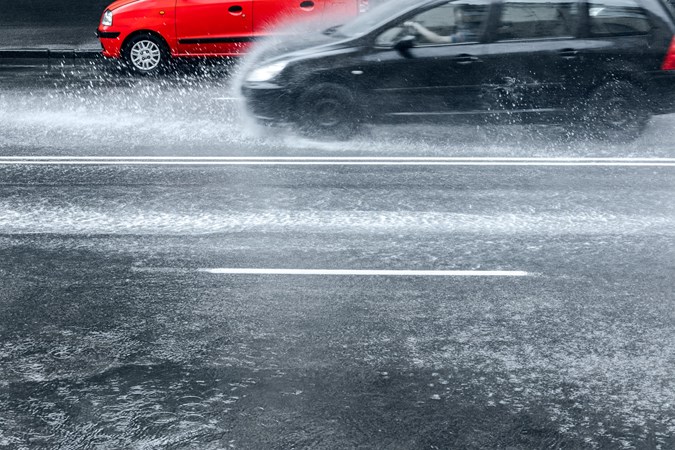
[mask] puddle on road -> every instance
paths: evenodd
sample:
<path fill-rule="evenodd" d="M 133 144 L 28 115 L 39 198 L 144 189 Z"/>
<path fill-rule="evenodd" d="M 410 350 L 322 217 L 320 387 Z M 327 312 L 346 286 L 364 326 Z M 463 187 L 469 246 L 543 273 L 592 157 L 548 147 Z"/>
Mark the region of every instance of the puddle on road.
<path fill-rule="evenodd" d="M 111 210 L 104 205 L 87 207 L 64 206 L 60 207 L 0 200 L 0 231 L 10 234 L 32 234 L 37 233 L 86 235 L 99 234 L 123 235 L 127 234 L 144 235 L 200 235 L 218 233 L 262 232 L 269 233 L 295 233 L 299 232 L 375 234 L 380 233 L 467 233 L 520 235 L 541 233 L 551 236 L 566 234 L 582 234 L 593 235 L 610 233 L 635 235 L 672 234 L 675 227 L 675 219 L 669 214 L 643 216 L 614 214 L 601 211 L 527 214 L 492 214 L 436 212 L 358 211 L 307 211 L 267 210 L 263 212 L 211 211 L 186 211 L 125 207 L 123 211 Z"/>

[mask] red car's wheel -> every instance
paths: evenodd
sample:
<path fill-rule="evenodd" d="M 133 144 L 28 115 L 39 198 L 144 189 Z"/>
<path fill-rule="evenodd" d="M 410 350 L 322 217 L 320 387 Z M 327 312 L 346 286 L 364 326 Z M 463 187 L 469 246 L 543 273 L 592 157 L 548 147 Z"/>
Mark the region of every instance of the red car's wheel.
<path fill-rule="evenodd" d="M 168 65 L 170 58 L 170 53 L 164 41 L 160 38 L 152 34 L 140 34 L 133 37 L 126 42 L 122 51 L 122 55 L 126 64 L 133 72 L 145 75 L 152 75 L 157 74 L 165 70 Z"/>

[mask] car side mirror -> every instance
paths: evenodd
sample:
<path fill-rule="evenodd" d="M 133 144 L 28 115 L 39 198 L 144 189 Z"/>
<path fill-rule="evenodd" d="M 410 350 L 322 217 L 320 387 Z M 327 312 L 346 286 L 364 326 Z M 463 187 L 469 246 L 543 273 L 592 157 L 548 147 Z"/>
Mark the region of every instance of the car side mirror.
<path fill-rule="evenodd" d="M 410 49 L 414 48 L 416 41 L 416 36 L 412 35 L 406 35 L 400 39 L 394 44 L 394 48 L 406 58 L 411 58 L 412 56 L 410 52 Z"/>

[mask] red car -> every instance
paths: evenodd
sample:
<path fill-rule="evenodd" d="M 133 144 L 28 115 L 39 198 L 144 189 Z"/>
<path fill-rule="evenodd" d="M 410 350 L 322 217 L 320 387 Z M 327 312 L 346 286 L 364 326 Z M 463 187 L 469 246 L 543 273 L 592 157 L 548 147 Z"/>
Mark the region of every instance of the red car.
<path fill-rule="evenodd" d="M 134 71 L 146 74 L 159 72 L 172 57 L 224 57 L 240 55 L 245 52 L 250 42 L 257 38 L 271 33 L 274 26 L 293 20 L 313 19 L 325 26 L 334 25 L 367 9 L 369 0 L 119 0 L 111 4 L 103 13 L 97 34 L 102 44 L 104 57 L 121 58 Z"/>

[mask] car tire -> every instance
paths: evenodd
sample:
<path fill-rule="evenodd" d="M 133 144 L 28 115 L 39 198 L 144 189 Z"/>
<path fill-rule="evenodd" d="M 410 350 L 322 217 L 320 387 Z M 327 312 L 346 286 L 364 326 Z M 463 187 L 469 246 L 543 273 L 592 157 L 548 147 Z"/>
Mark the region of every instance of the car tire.
<path fill-rule="evenodd" d="M 583 119 L 583 125 L 588 136 L 594 139 L 618 143 L 623 142 L 630 142 L 638 138 L 644 131 L 651 117 L 650 110 L 645 92 L 633 83 L 626 81 L 613 81 L 602 85 L 593 92 L 589 98 Z"/>
<path fill-rule="evenodd" d="M 320 84 L 303 93 L 299 98 L 297 104 L 297 113 L 294 121 L 300 134 L 306 137 L 335 140 L 348 140 L 356 135 L 360 127 L 361 115 L 352 92 L 348 89 L 339 85 L 327 84 Z"/>
<path fill-rule="evenodd" d="M 156 75 L 165 71 L 168 66 L 171 57 L 170 52 L 166 44 L 161 38 L 149 33 L 143 33 L 135 36 L 125 43 L 122 54 L 125 63 L 132 72 L 142 75 Z"/>

